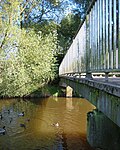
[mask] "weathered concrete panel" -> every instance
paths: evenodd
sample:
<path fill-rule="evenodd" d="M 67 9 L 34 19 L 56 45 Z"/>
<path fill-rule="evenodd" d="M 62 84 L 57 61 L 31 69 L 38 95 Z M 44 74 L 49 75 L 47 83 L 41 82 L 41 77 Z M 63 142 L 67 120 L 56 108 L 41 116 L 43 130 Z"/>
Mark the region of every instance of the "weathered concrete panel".
<path fill-rule="evenodd" d="M 90 144 L 93 148 L 98 149 L 96 148 L 107 150 L 119 150 L 120 148 L 120 128 L 115 124 L 101 112 L 96 110 L 92 111 L 94 112 L 89 112 L 87 115 L 87 139 Z"/>

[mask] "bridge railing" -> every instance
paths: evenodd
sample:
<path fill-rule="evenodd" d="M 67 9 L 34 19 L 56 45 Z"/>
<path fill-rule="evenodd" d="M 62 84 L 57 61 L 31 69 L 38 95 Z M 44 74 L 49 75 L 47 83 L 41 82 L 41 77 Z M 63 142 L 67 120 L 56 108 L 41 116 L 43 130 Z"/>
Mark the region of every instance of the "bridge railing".
<path fill-rule="evenodd" d="M 120 0 L 93 0 L 93 1 L 87 12 L 86 16 L 81 25 L 79 31 L 73 41 L 62 62 L 59 68 L 59 74 L 61 75 L 65 74 L 80 73 L 90 73 L 103 72 L 107 73 L 112 72 L 120 72 Z"/>

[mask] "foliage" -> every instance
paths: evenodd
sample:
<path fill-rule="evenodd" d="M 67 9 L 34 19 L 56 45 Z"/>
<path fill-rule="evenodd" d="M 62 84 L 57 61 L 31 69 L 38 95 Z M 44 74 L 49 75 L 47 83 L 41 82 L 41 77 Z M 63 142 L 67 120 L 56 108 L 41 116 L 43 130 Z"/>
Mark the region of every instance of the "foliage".
<path fill-rule="evenodd" d="M 59 19 L 60 14 L 58 13 L 62 11 L 61 7 L 62 3 L 61 0 L 6 0 L 1 0 L 0 3 L 0 17 L 2 14 L 2 19 L 6 20 L 10 23 L 15 23 L 15 22 L 21 26 L 21 29 L 25 24 L 27 25 L 32 22 L 38 22 L 40 23 L 45 20 L 59 20 Z"/>
<path fill-rule="evenodd" d="M 1 0 L 2 2 L 0 4 L 0 16 L 1 24 L 0 25 L 4 23 L 6 23 L 8 25 L 9 24 L 13 25 L 14 24 L 18 24 L 18 23 L 20 20 L 20 3 L 21 5 L 20 1 L 16 0 L 11 0 L 5 1 L 7 0 Z"/>
<path fill-rule="evenodd" d="M 17 33 L 11 36 L 15 37 L 11 40 L 6 37 L 6 41 L 3 46 L 1 52 L 0 58 L 1 62 L 1 66 L 0 71 L 1 72 L 0 77 L 0 90 L 1 96 L 10 96 L 8 97 L 15 96 L 24 96 L 29 94 L 40 87 L 41 87 L 45 84 L 54 79 L 55 75 L 55 65 L 54 67 L 55 60 L 55 56 L 54 58 L 56 47 L 56 33 L 52 34 L 48 34 L 47 36 L 43 36 L 41 32 L 37 34 L 32 30 L 27 29 L 27 31 L 23 29 L 22 30 L 14 27 L 15 28 L 11 30 Z M 18 45 L 14 47 L 13 46 L 15 43 Z M 19 42 L 18 44 L 17 38 L 19 38 Z M 8 49 L 8 45 L 9 47 L 9 52 Z M 7 46 L 7 51 L 6 49 Z M 16 37 L 16 41 L 15 40 Z"/>
<path fill-rule="evenodd" d="M 78 31 L 79 27 L 80 24 L 90 3 L 90 1 L 86 0 L 72 0 L 72 2 L 70 1 L 67 3 L 71 2 L 73 7 L 71 8 L 71 12 L 69 13 L 64 17 L 62 19 L 58 27 L 58 48 L 60 53 L 59 54 L 59 62 L 61 62 L 61 60 L 66 53 L 72 42 L 74 38 Z"/>
<path fill-rule="evenodd" d="M 79 13 L 80 13 L 82 18 L 84 17 L 89 6 L 91 2 L 92 1 L 86 0 L 73 0 L 74 3 L 76 3 L 76 7 L 74 11 L 74 12 L 78 14 Z"/>
<path fill-rule="evenodd" d="M 53 21 L 49 21 L 45 20 L 41 23 L 35 23 L 33 22 L 29 24 L 26 26 L 23 27 L 27 29 L 28 28 L 30 28 L 36 32 L 34 33 L 38 33 L 40 30 L 44 36 L 45 35 L 52 33 L 55 33 L 57 30 L 58 24 Z"/>
<path fill-rule="evenodd" d="M 61 11 L 61 4 L 60 0 L 32 0 L 32 2 L 26 0 L 27 2 L 28 3 L 24 2 L 23 5 L 23 9 L 21 10 L 25 10 L 21 12 L 21 15 L 24 16 L 22 21 L 24 22 L 22 23 L 28 25 L 28 23 L 35 22 L 40 23 L 44 21 L 45 20 L 59 20 L 58 11 Z"/>
<path fill-rule="evenodd" d="M 81 21 L 80 16 L 77 14 L 69 14 L 64 18 L 62 19 L 59 27 L 58 28 L 58 37 L 59 45 L 61 49 L 61 51 L 65 54 L 69 47 L 74 37 L 77 32 L 79 25 Z"/>
<path fill-rule="evenodd" d="M 33 92 L 28 96 L 29 98 L 34 97 L 45 97 L 54 96 L 52 97 L 64 96 L 65 94 L 64 95 L 65 91 L 62 91 L 64 90 L 57 85 L 52 85 L 50 84 L 48 85 L 43 86 L 45 87 L 39 88 L 35 91 Z"/>

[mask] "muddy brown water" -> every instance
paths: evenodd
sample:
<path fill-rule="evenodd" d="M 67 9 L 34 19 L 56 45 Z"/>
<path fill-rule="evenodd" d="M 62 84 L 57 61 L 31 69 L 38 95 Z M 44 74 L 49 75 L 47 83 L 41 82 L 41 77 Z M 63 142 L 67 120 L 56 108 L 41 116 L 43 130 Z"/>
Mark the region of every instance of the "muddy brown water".
<path fill-rule="evenodd" d="M 0 114 L 3 116 L 0 119 L 0 128 L 5 127 L 5 135 L 0 134 L 0 150 L 92 150 L 86 139 L 87 113 L 93 109 L 94 109 L 94 106 L 84 99 L 78 98 L 47 98 L 45 99 L 36 99 L 26 100 L 20 99 L 0 100 Z M 24 112 L 24 116 L 19 116 L 20 112 Z"/>

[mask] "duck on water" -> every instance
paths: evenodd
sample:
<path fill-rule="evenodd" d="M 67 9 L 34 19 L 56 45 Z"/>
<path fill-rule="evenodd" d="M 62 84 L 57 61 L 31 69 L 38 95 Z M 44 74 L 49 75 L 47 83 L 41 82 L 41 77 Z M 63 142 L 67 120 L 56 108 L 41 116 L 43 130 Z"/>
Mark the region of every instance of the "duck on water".
<path fill-rule="evenodd" d="M 22 112 L 17 115 L 19 116 L 24 116 L 24 112 Z"/>
<path fill-rule="evenodd" d="M 6 132 L 5 127 L 4 125 L 3 128 L 0 128 L 0 134 L 5 134 L 5 130 Z"/>

